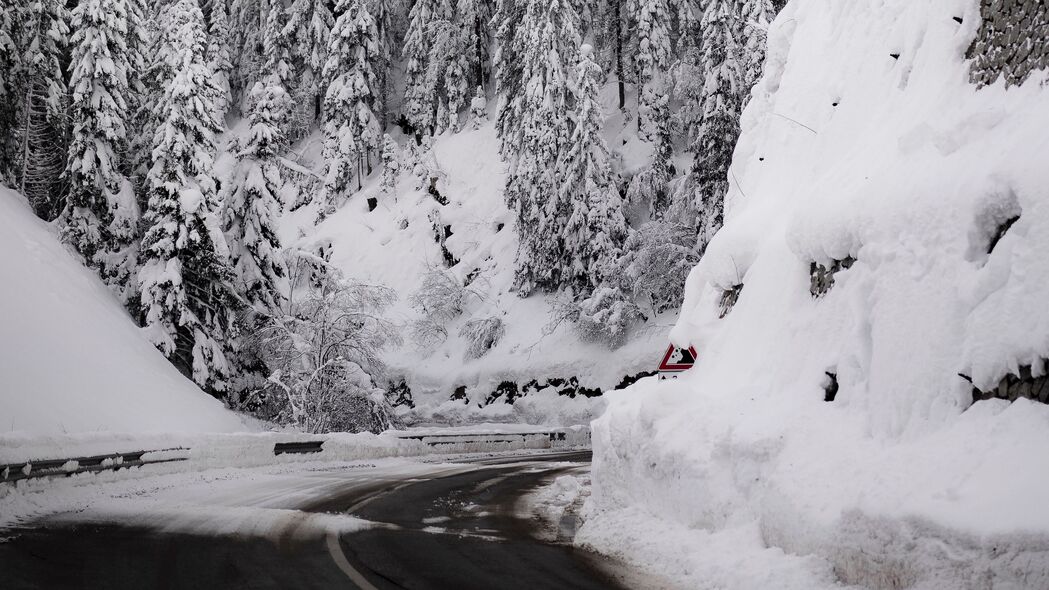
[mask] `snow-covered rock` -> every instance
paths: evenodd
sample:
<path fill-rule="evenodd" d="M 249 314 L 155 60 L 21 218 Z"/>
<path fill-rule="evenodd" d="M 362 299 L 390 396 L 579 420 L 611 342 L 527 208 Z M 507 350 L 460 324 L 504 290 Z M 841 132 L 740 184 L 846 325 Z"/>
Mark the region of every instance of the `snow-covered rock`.
<path fill-rule="evenodd" d="M 812 0 L 791 2 L 770 28 L 767 68 L 743 116 L 743 133 L 735 153 L 724 227 L 690 277 L 684 307 L 672 337 L 699 349 L 699 365 L 676 382 L 645 381 L 609 398 L 609 409 L 593 426 L 595 452 L 590 519 L 579 540 L 602 550 L 631 554 L 697 588 L 816 588 L 847 582 L 878 588 L 1028 588 L 1049 586 L 1049 507 L 1039 496 L 1049 485 L 1049 407 L 1035 402 L 972 401 L 972 387 L 959 372 L 985 391 L 1026 364 L 1038 372 L 1049 351 L 1049 166 L 1049 95 L 1045 71 L 1036 71 L 1020 86 L 972 84 L 965 56 L 981 24 L 980 3 L 973 0 Z M 832 289 L 817 299 L 810 292 L 810 267 L 853 258 L 856 262 L 835 274 Z M 738 302 L 719 320 L 722 293 L 741 283 Z M 1001 224 L 1017 214 L 1020 218 L 989 251 Z M 825 400 L 833 374 L 838 387 L 833 403 Z M 755 567 L 774 575 L 754 577 Z"/>

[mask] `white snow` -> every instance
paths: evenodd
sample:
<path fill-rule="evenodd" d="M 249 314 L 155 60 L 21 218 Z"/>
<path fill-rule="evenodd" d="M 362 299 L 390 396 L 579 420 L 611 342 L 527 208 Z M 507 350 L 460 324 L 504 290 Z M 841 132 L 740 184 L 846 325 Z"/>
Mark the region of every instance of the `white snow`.
<path fill-rule="evenodd" d="M 1048 355 L 1049 211 L 1046 207 L 1049 99 L 1043 73 L 1008 91 L 1001 83 L 978 91 L 970 84 L 964 55 L 981 20 L 974 0 L 792 1 L 770 28 L 767 70 L 747 108 L 732 168 L 725 225 L 690 278 L 682 313 L 672 337 L 699 350 L 699 365 L 674 382 L 646 381 L 609 397 L 607 412 L 594 423 L 593 495 L 579 542 L 665 572 L 688 588 L 819 588 L 850 582 L 874 588 L 1032 588 L 1049 586 L 1049 506 L 1040 497 L 1049 484 L 1049 407 L 1025 400 L 980 402 L 969 409 L 971 387 L 956 374 L 966 373 L 985 389 L 1018 367 Z M 809 264 L 855 256 L 829 293 L 816 301 L 809 294 Z M 1022 216 L 989 256 L 985 250 L 994 227 L 1017 208 Z M 720 290 L 743 282 L 740 300 L 725 319 L 717 319 Z M 825 371 L 836 373 L 840 387 L 834 403 L 824 402 Z"/>
<path fill-rule="evenodd" d="M 504 201 L 505 168 L 492 122 L 486 122 L 477 129 L 440 135 L 417 168 L 403 163 L 394 194 L 382 194 L 377 170 L 360 191 L 320 224 L 314 225 L 318 210 L 316 203 L 284 215 L 280 237 L 285 245 L 312 250 L 318 245 L 331 244 L 332 262 L 349 278 L 394 289 L 401 299 L 390 312 L 404 328 L 405 344 L 385 355 L 394 376 L 405 376 L 414 393 L 417 409 L 408 416 L 414 420 L 454 423 L 514 421 L 542 424 L 569 425 L 588 421 L 603 411 L 603 400 L 559 397 L 553 389 L 531 394 L 515 403 L 484 405 L 485 399 L 503 379 L 522 384 L 532 379 L 577 377 L 582 386 L 612 388 L 625 376 L 656 368 L 674 318 L 668 313 L 643 326 L 626 345 L 612 352 L 602 343 L 582 342 L 568 322 L 550 330 L 552 296 L 538 295 L 523 299 L 511 291 L 517 250 L 515 217 Z M 460 282 L 476 270 L 463 313 L 446 324 L 447 340 L 434 345 L 422 345 L 411 337 L 412 322 L 424 317 L 410 305 L 408 298 L 419 289 L 427 272 L 447 270 Z M 477 359 L 465 358 L 469 342 L 459 333 L 465 322 L 489 318 L 503 319 L 506 334 L 487 354 Z M 453 230 L 445 246 L 461 262 L 448 270 L 435 238 L 435 224 L 441 233 L 447 225 Z M 429 181 L 422 181 L 415 170 L 428 167 L 436 172 L 438 190 L 450 202 L 443 207 L 427 191 Z M 304 161 L 319 171 L 316 135 L 299 146 Z M 458 386 L 466 386 L 468 401 L 446 401 Z M 412 139 L 394 133 L 403 154 Z M 622 118 L 617 114 L 606 127 L 622 127 Z M 615 97 L 609 94 L 605 110 L 611 114 Z M 367 199 L 377 198 L 377 208 L 369 213 Z"/>
<path fill-rule="evenodd" d="M 35 217 L 22 196 L 0 187 L 0 349 L 0 434 L 19 432 L 45 434 L 104 431 L 113 432 L 225 432 L 249 430 L 242 419 L 180 375 L 143 335 L 107 288 L 62 246 L 52 228 Z"/>

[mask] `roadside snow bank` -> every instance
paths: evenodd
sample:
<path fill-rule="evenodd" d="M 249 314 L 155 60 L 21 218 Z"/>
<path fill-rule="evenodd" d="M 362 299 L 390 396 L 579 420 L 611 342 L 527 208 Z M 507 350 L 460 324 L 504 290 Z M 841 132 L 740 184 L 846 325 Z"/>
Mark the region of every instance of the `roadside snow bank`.
<path fill-rule="evenodd" d="M 676 382 L 643 382 L 609 397 L 609 410 L 593 424 L 595 458 L 590 516 L 578 541 L 608 552 L 630 553 L 648 544 L 667 549 L 654 566 L 674 569 L 689 587 L 749 588 L 764 587 L 817 588 L 844 582 L 879 588 L 1049 588 L 1049 506 L 1040 497 L 1049 484 L 1049 407 L 1025 400 L 972 402 L 971 388 L 959 372 L 987 391 L 1006 375 L 1049 355 L 1049 199 L 1049 134 L 1049 90 L 1040 71 L 1020 87 L 971 85 L 964 56 L 982 20 L 975 0 L 791 2 L 770 29 L 767 71 L 746 111 L 732 169 L 725 226 L 692 274 L 674 339 L 699 349 L 699 365 Z M 812 263 L 832 267 L 844 260 L 827 293 L 813 298 Z M 742 295 L 726 318 L 717 319 L 721 291 L 741 283 Z M 1020 217 L 995 244 L 995 233 L 1014 214 Z M 777 577 L 757 579 L 754 570 L 775 572 Z"/>
<path fill-rule="evenodd" d="M 21 431 L 37 434 L 101 431 L 149 432 L 228 432 L 252 430 L 239 418 L 182 376 L 143 336 L 106 287 L 65 249 L 50 226 L 36 218 L 22 196 L 0 187 L 0 411 L 0 434 Z"/>

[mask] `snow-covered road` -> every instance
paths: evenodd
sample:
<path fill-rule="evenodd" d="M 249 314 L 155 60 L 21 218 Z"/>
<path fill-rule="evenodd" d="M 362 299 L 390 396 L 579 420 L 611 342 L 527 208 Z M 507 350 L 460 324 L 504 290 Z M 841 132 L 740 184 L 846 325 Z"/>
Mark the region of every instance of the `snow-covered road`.
<path fill-rule="evenodd" d="M 563 473 L 585 469 L 590 457 L 586 452 L 547 452 L 483 457 L 431 458 L 427 461 L 390 459 L 354 463 L 289 465 L 176 474 L 67 490 L 51 504 L 53 511 L 4 534 L 9 538 L 0 545 L 0 576 L 5 588 L 76 587 L 138 588 L 151 587 L 186 588 L 221 587 L 282 588 L 432 588 L 614 588 L 618 586 L 595 557 L 567 546 L 542 542 L 535 535 L 536 522 L 520 514 L 521 496 Z"/>

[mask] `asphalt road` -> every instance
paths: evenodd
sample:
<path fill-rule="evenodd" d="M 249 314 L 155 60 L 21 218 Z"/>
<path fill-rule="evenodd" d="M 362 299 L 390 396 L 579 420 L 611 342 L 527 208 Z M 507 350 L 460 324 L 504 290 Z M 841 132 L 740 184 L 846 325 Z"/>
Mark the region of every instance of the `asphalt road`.
<path fill-rule="evenodd" d="M 381 480 L 369 486 L 347 485 L 345 489 L 328 489 L 299 509 L 306 511 L 350 514 L 383 525 L 355 532 L 308 538 L 285 537 L 276 539 L 242 535 L 200 535 L 107 524 L 50 523 L 45 521 L 19 531 L 0 547 L 0 588 L 108 588 L 119 589 L 172 588 L 357 588 L 361 590 L 412 589 L 614 589 L 622 587 L 607 574 L 596 557 L 568 546 L 539 541 L 534 520 L 515 515 L 515 506 L 522 495 L 572 467 L 564 462 L 589 462 L 589 453 L 566 453 L 532 457 L 503 458 L 478 461 L 478 468 L 448 475 Z"/>

